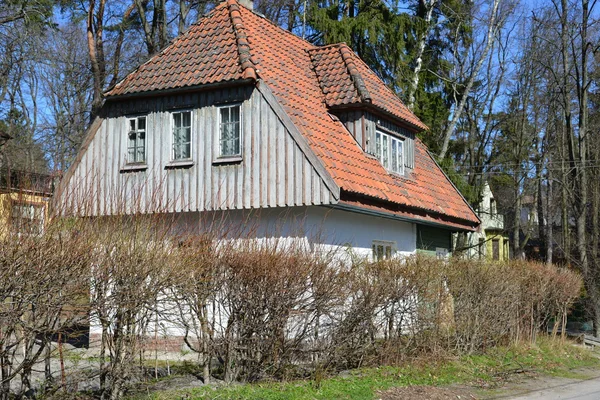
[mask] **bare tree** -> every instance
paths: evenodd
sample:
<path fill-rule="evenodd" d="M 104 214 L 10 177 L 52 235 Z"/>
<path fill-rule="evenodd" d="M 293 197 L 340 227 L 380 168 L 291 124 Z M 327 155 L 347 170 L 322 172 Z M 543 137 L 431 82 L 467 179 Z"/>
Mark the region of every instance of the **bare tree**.
<path fill-rule="evenodd" d="M 494 0 L 489 6 L 486 13 L 479 16 L 480 21 L 483 25 L 486 33 L 482 42 L 471 47 L 469 57 L 471 63 L 466 70 L 462 70 L 461 76 L 455 76 L 453 83 L 454 92 L 458 97 L 451 119 L 442 136 L 443 143 L 439 154 L 439 158 L 444 158 L 448 150 L 450 139 L 454 132 L 457 123 L 463 112 L 464 108 L 473 86 L 483 65 L 486 60 L 491 49 L 498 36 L 498 32 L 502 29 L 508 17 L 512 12 L 514 8 L 513 4 L 504 0 Z M 455 51 L 455 62 L 458 62 L 458 58 L 465 56 Z M 459 39 L 454 42 L 460 43 Z"/>

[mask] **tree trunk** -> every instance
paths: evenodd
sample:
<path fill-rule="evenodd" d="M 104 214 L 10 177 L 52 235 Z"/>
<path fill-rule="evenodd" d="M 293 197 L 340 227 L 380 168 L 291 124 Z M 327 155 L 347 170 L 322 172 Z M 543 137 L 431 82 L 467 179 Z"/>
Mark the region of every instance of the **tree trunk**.
<path fill-rule="evenodd" d="M 422 68 L 423 58 L 427 39 L 431 26 L 431 22 L 434 6 L 434 5 L 437 0 L 419 0 L 420 6 L 424 8 L 425 14 L 423 19 L 425 25 L 419 35 L 416 47 L 417 48 L 417 52 L 415 56 L 415 64 L 410 82 L 408 94 L 408 102 L 407 106 L 411 111 L 414 109 L 415 97 L 419 83 L 419 75 Z"/>
<path fill-rule="evenodd" d="M 520 188 L 519 188 L 518 183 L 515 188 L 515 209 L 514 213 L 513 236 L 513 259 L 522 259 L 522 251 L 520 241 L 521 219 L 520 221 L 521 207 L 521 197 L 519 192 Z"/>
<path fill-rule="evenodd" d="M 495 39 L 495 35 L 499 28 L 501 23 L 498 19 L 498 10 L 501 0 L 494 0 L 491 8 L 490 19 L 486 39 L 486 43 L 484 49 L 469 76 L 460 97 L 460 100 L 457 106 L 454 110 L 451 120 L 444 132 L 443 137 L 443 143 L 442 148 L 439 154 L 439 158 L 441 159 L 445 158 L 451 137 L 454 131 L 456 125 L 462 113 L 472 88 L 479 72 L 490 50 Z"/>
<path fill-rule="evenodd" d="M 103 45 L 103 20 L 106 0 L 99 0 L 98 7 L 96 11 L 96 0 L 90 0 L 87 18 L 87 35 L 88 53 L 90 61 L 93 79 L 93 85 L 92 108 L 90 115 L 90 123 L 94 120 L 99 113 L 103 103 L 103 90 L 106 76 L 106 72 Z"/>
<path fill-rule="evenodd" d="M 552 205 L 553 193 L 553 185 L 551 168 L 548 169 L 547 183 L 548 187 L 547 192 L 547 200 L 546 213 L 548 220 L 546 226 L 546 263 L 550 266 L 553 262 L 553 232 L 554 214 Z"/>

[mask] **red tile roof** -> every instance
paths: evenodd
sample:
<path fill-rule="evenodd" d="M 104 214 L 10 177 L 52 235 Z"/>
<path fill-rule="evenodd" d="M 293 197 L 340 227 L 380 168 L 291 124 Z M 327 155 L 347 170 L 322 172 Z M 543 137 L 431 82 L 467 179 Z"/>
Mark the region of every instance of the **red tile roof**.
<path fill-rule="evenodd" d="M 395 93 L 377 77 L 375 73 L 344 43 L 338 44 L 314 48 L 309 50 L 319 82 L 324 93 L 326 102 L 329 107 L 344 106 L 355 104 L 369 104 L 387 113 L 420 130 L 428 129 L 401 101 Z"/>
<path fill-rule="evenodd" d="M 478 218 L 433 159 L 422 142 L 415 140 L 415 167 L 408 179 L 389 174 L 378 160 L 364 152 L 341 122 L 331 118 L 329 112 L 331 107 L 355 104 L 368 104 L 403 121 L 415 130 L 426 129 L 424 125 L 362 61 L 345 44 L 317 47 L 285 30 L 238 4 L 236 0 L 226 0 L 160 53 L 141 66 L 107 93 L 109 97 L 127 94 L 140 93 L 246 79 L 258 79 L 266 83 L 341 190 L 342 196 L 359 196 L 389 203 L 415 210 L 414 218 L 426 222 L 433 218 L 450 227 L 472 228 L 479 224 Z M 422 217 L 424 211 L 428 218 Z"/>
<path fill-rule="evenodd" d="M 245 32 L 241 28 L 242 34 L 237 34 L 234 23 L 240 24 L 241 18 L 239 11 L 230 13 L 226 7 L 220 6 L 211 13 L 209 17 L 203 18 L 183 34 L 174 40 L 171 45 L 139 67 L 106 93 L 108 97 L 113 96 L 180 88 L 220 82 L 240 80 L 246 77 L 252 77 L 252 63 L 249 56 L 250 52 Z M 243 51 L 243 61 L 240 55 L 240 47 Z"/>

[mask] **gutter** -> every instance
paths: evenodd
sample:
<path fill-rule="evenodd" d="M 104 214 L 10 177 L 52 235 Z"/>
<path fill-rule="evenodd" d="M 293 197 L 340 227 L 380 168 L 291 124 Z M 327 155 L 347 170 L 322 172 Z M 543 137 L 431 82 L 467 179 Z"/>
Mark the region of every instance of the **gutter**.
<path fill-rule="evenodd" d="M 322 206 L 343 211 L 347 211 L 361 214 L 395 220 L 403 222 L 413 223 L 417 223 L 421 225 L 425 225 L 457 232 L 468 232 L 475 231 L 476 228 L 470 229 L 462 229 L 455 227 L 450 227 L 444 224 L 407 217 L 400 216 L 390 213 L 379 211 L 366 209 L 356 206 L 340 203 L 330 205 L 326 205 Z"/>

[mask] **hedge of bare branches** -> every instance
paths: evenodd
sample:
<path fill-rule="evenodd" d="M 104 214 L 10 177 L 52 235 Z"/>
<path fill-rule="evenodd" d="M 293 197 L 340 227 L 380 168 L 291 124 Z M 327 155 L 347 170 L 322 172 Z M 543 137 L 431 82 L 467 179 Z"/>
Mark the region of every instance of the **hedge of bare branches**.
<path fill-rule="evenodd" d="M 374 263 L 352 256 L 354 261 L 301 240 L 236 240 L 220 238 L 215 234 L 175 235 L 169 221 L 159 217 L 87 220 L 64 220 L 53 223 L 41 236 L 5 235 L 0 246 L 0 366 L 1 398 L 8 398 L 9 388 L 22 395 L 35 386 L 31 379 L 33 366 L 56 355 L 56 340 L 74 333 L 76 327 L 92 322 L 101 332 L 95 379 L 99 379 L 101 398 L 119 399 L 141 368 L 144 346 L 157 336 L 157 327 L 165 324 L 180 335 L 190 350 L 196 352 L 205 383 L 216 377 L 229 382 L 307 376 L 324 369 L 343 369 L 385 363 L 396 363 L 414 355 L 431 352 L 458 354 L 483 351 L 488 347 L 520 340 L 535 340 L 536 334 L 554 320 L 564 324 L 567 311 L 580 292 L 581 278 L 572 271 L 534 263 L 522 262 L 491 263 L 456 259 L 444 260 L 417 256 Z M 45 386 L 65 390 L 66 376 L 74 372 L 67 367 L 60 380 L 48 370 Z"/>

